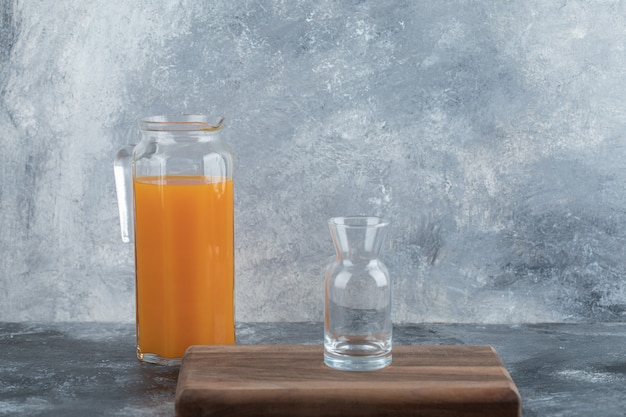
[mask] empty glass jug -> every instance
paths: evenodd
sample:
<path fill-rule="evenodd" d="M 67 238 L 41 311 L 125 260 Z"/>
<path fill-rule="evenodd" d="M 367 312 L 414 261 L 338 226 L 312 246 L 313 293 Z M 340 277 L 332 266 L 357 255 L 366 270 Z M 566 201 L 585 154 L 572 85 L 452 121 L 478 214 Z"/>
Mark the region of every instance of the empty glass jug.
<path fill-rule="evenodd" d="M 179 365 L 188 346 L 195 344 L 233 344 L 235 340 L 234 317 L 234 224 L 233 155 L 231 149 L 220 137 L 223 119 L 200 115 L 150 117 L 139 121 L 143 139 L 136 145 L 123 148 L 118 153 L 114 166 L 121 225 L 122 239 L 127 242 L 133 240 L 135 245 L 137 354 L 140 361 L 170 365 Z"/>
<path fill-rule="evenodd" d="M 325 309 L 324 360 L 325 364 L 336 369 L 355 371 L 369 371 L 384 368 L 392 362 L 391 284 L 387 267 L 379 260 L 379 252 L 387 233 L 388 222 L 377 217 L 332 217 L 328 223 L 337 254 L 337 258 L 327 269 L 325 281 Z"/>

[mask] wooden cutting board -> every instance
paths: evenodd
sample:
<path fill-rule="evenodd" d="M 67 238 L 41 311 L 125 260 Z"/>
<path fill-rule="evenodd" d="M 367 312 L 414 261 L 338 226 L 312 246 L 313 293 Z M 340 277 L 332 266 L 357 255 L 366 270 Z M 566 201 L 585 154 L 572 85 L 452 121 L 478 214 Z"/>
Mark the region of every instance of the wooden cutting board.
<path fill-rule="evenodd" d="M 213 416 L 299 417 L 304 416 L 342 417 L 355 416 L 417 416 L 428 417 L 457 416 L 504 417 L 521 415 L 520 397 L 516 387 L 495 350 L 487 346 L 393 346 L 393 365 L 381 370 L 369 372 L 351 372 L 334 370 L 323 364 L 323 346 L 291 345 L 234 345 L 230 346 L 191 346 L 185 355 L 179 375 L 175 401 L 176 415 L 180 417 Z"/>

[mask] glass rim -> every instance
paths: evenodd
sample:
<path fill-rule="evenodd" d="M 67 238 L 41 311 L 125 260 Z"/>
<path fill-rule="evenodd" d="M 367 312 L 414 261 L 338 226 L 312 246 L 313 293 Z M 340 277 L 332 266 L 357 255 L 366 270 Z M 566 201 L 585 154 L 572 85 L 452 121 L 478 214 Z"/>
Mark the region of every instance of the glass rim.
<path fill-rule="evenodd" d="M 336 216 L 338 217 L 333 217 L 328 220 L 329 224 L 341 227 L 350 228 L 377 228 L 384 227 L 389 225 L 389 221 L 381 217 L 375 216 Z"/>
<path fill-rule="evenodd" d="M 170 115 L 160 115 L 141 118 L 138 122 L 142 131 L 165 132 L 214 132 L 220 130 L 223 126 L 224 118 L 220 116 L 209 116 L 201 114 L 181 114 L 177 115 L 174 114 Z"/>

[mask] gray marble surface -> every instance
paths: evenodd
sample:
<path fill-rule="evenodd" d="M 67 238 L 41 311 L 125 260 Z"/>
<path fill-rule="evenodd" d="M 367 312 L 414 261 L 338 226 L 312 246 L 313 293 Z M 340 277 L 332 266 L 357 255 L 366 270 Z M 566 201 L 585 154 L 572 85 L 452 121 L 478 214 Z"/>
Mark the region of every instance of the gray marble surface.
<path fill-rule="evenodd" d="M 0 416 L 153 416 L 173 417 L 178 369 L 140 364 L 134 356 L 134 327 L 129 324 L 75 323 L 0 323 Z M 570 417 L 596 415 L 606 417 L 625 416 L 626 406 L 626 324 L 608 324 L 474 325 L 417 324 L 396 326 L 394 340 L 395 344 L 457 344 L 490 345 L 496 348 L 521 393 L 524 416 Z M 321 323 L 259 323 L 237 325 L 238 342 L 244 344 L 300 344 L 321 343 L 323 330 Z"/>
<path fill-rule="evenodd" d="M 626 2 L 617 0 L 526 1 L 286 0 L 114 0 L 93 2 L 0 0 L 0 313 L 0 321 L 69 321 L 130 322 L 134 319 L 133 248 L 120 242 L 112 167 L 114 156 L 120 146 L 138 141 L 137 118 L 162 113 L 205 113 L 225 116 L 224 137 L 234 149 L 238 321 L 322 321 L 322 283 L 325 264 L 335 255 L 325 221 L 331 216 L 357 214 L 381 215 L 391 219 L 392 229 L 382 257 L 394 278 L 394 318 L 402 322 L 507 323 L 626 321 L 626 210 L 626 80 L 624 44 Z"/>

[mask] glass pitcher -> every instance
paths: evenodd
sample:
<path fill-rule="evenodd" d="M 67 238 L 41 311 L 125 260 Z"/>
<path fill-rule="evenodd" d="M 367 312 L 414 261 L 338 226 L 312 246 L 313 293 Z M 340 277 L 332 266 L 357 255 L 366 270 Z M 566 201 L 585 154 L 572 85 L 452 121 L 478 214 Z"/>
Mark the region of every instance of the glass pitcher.
<path fill-rule="evenodd" d="M 383 219 L 376 217 L 353 216 L 330 218 L 328 224 L 336 251 L 337 257 L 327 269 L 325 281 L 325 305 L 324 360 L 325 364 L 335 369 L 352 371 L 370 371 L 383 368 L 391 364 L 392 356 L 391 282 L 388 270 L 379 257 L 379 253 L 386 236 L 389 223 Z"/>
<path fill-rule="evenodd" d="M 233 155 L 231 149 L 220 137 L 223 121 L 222 117 L 214 119 L 201 115 L 150 117 L 139 121 L 142 139 L 136 146 L 127 146 L 118 152 L 114 167 L 120 217 L 122 239 L 127 242 L 134 240 L 135 251 L 137 357 L 142 361 L 167 365 L 179 365 L 187 347 L 194 344 L 233 344 L 235 340 L 234 315 L 234 216 Z"/>

